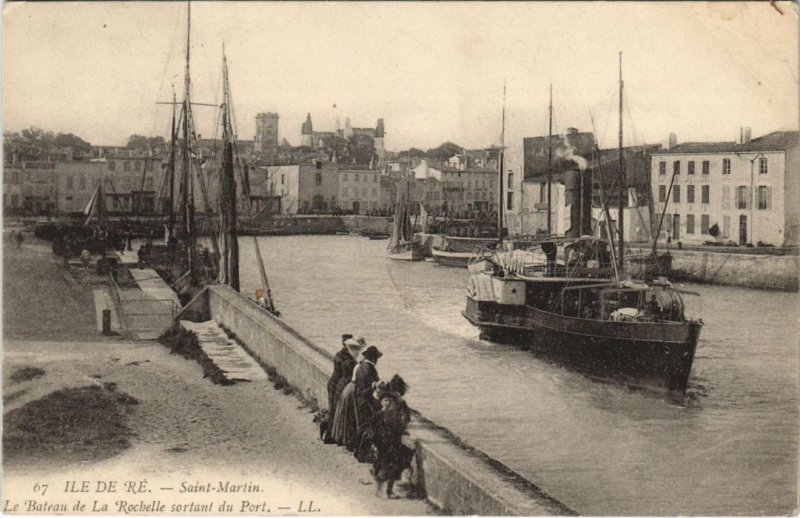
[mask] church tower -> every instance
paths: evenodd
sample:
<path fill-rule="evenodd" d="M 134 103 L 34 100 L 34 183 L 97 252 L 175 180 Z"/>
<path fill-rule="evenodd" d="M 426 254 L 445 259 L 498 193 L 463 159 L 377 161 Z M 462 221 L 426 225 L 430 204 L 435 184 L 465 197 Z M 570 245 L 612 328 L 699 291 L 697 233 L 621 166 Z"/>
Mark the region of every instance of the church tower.
<path fill-rule="evenodd" d="M 263 152 L 267 150 L 276 148 L 278 144 L 279 115 L 275 113 L 259 113 L 256 117 L 256 148 Z"/>
<path fill-rule="evenodd" d="M 301 146 L 313 147 L 313 127 L 311 118 L 309 112 L 306 121 L 302 124 L 301 131 Z"/>
<path fill-rule="evenodd" d="M 378 165 L 380 166 L 384 165 L 385 161 L 385 157 L 384 136 L 385 135 L 384 122 L 383 118 L 379 118 L 375 129 L 374 146 L 374 151 L 378 158 Z"/>

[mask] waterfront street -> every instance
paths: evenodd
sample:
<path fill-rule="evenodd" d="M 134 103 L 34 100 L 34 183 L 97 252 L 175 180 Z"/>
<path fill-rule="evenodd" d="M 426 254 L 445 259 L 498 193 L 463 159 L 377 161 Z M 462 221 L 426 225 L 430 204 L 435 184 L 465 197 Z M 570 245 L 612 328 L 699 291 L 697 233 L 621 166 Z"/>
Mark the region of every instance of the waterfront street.
<path fill-rule="evenodd" d="M 114 384 L 115 391 L 135 398 L 140 404 L 132 406 L 126 422 L 131 430 L 130 447 L 111 457 L 56 455 L 5 459 L 2 498 L 32 494 L 34 482 L 50 482 L 60 490 L 66 480 L 147 479 L 151 487 L 165 487 L 175 483 L 174 495 L 160 491 L 170 503 L 202 503 L 212 499 L 202 494 L 177 494 L 181 482 L 192 484 L 225 481 L 255 484 L 266 490 L 257 494 L 227 494 L 227 500 L 239 506 L 242 499 L 257 504 L 265 501 L 273 514 L 298 514 L 298 504 L 312 500 L 323 515 L 423 515 L 432 512 L 424 500 L 378 498 L 367 468 L 342 449 L 320 443 L 312 413 L 295 398 L 274 389 L 269 381 L 243 383 L 222 387 L 204 378 L 199 364 L 171 354 L 161 344 L 100 337 L 96 330 L 90 296 L 83 287 L 72 287 L 59 276 L 59 261 L 28 243 L 19 251 L 4 246 L 4 415 L 54 391 L 65 388 Z M 10 375 L 21 367 L 42 368 L 44 375 L 32 380 L 13 382 Z M 58 492 L 38 499 L 56 501 Z M 252 509 L 250 513 L 265 514 L 265 509 Z"/>

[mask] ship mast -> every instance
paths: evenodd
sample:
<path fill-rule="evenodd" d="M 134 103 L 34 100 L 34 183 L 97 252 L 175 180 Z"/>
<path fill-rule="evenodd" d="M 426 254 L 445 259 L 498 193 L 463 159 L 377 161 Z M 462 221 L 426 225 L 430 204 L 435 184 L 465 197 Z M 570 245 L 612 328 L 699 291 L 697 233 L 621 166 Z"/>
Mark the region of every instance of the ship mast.
<path fill-rule="evenodd" d="M 502 122 L 501 137 L 501 145 L 499 159 L 499 189 L 498 224 L 498 240 L 503 240 L 503 214 L 504 192 L 504 186 L 503 182 L 504 176 L 504 153 L 505 147 L 504 143 L 505 137 L 505 112 L 506 90 L 506 85 L 504 80 L 503 93 Z"/>
<path fill-rule="evenodd" d="M 624 86 L 622 76 L 622 51 L 619 54 L 619 141 L 618 158 L 619 162 L 618 167 L 619 196 L 618 205 L 618 259 L 620 272 L 624 271 L 624 210 L 625 200 L 627 193 L 625 177 L 623 154 L 623 90 Z"/>
<path fill-rule="evenodd" d="M 234 134 L 232 124 L 230 97 L 227 62 L 223 49 L 223 108 L 222 113 L 223 135 L 223 162 L 220 193 L 222 230 L 221 235 L 224 245 L 224 281 L 238 292 L 240 287 L 239 276 L 239 256 L 237 226 L 237 190 L 234 172 L 233 147 Z"/>
<path fill-rule="evenodd" d="M 551 170 L 552 164 L 552 128 L 553 116 L 552 93 L 552 83 L 550 86 L 550 99 L 548 112 L 549 114 L 548 148 L 547 188 L 547 230 L 548 234 L 552 234 L 551 219 L 551 194 L 552 174 Z"/>
<path fill-rule="evenodd" d="M 190 276 L 193 280 L 196 275 L 196 239 L 194 225 L 194 213 L 193 176 L 191 170 L 190 130 L 191 108 L 190 92 L 191 88 L 190 71 L 190 45 L 191 23 L 191 2 L 188 3 L 185 78 L 185 93 L 184 97 L 182 135 L 183 139 L 182 160 L 182 183 L 183 187 L 182 196 L 182 202 L 184 213 L 184 227 L 185 237 L 188 241 L 188 263 Z"/>
<path fill-rule="evenodd" d="M 169 163 L 168 175 L 169 181 L 169 191 L 168 204 L 166 208 L 168 207 L 168 229 L 170 238 L 174 235 L 175 227 L 174 198 L 174 190 L 175 158 L 175 150 L 177 138 L 176 127 L 176 108 L 177 102 L 173 84 L 173 101 L 172 105 L 173 111 L 172 116 L 171 139 Z"/>

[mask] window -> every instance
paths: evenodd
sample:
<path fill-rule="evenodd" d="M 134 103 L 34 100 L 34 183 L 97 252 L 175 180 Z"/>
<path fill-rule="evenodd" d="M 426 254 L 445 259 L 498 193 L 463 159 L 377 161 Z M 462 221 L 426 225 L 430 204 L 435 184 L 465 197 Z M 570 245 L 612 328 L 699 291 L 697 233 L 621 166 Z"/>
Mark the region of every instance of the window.
<path fill-rule="evenodd" d="M 722 185 L 722 210 L 729 210 L 731 206 L 730 200 L 731 196 L 730 192 L 731 192 L 730 186 L 726 185 Z"/>
<path fill-rule="evenodd" d="M 771 194 L 769 186 L 758 186 L 757 193 L 757 208 L 762 210 L 771 208 Z"/>
<path fill-rule="evenodd" d="M 666 185 L 659 185 L 659 197 L 658 201 L 661 202 L 665 202 L 666 200 Z"/>
<path fill-rule="evenodd" d="M 356 182 L 359 181 L 359 174 L 355 174 L 355 178 L 354 179 Z"/>
<path fill-rule="evenodd" d="M 693 214 L 689 214 L 685 217 L 687 218 L 686 223 L 686 230 L 687 234 L 694 234 L 695 232 L 695 217 Z"/>
<path fill-rule="evenodd" d="M 152 177 L 148 177 L 145 181 L 145 189 L 148 190 L 153 190 L 154 180 Z"/>
<path fill-rule="evenodd" d="M 73 177 L 69 176 L 67 177 L 66 188 L 69 189 L 73 189 Z"/>
<path fill-rule="evenodd" d="M 703 185 L 701 189 L 701 203 L 706 204 L 710 203 L 710 186 L 706 185 Z"/>
<path fill-rule="evenodd" d="M 315 184 L 317 185 L 321 185 L 322 183 L 322 177 L 321 173 L 316 173 L 315 176 Z"/>
<path fill-rule="evenodd" d="M 727 159 L 723 159 L 722 164 L 723 171 L 722 172 L 723 175 L 730 175 L 731 173 L 731 163 L 730 159 L 725 158 Z"/>
<path fill-rule="evenodd" d="M 134 169 L 136 172 L 140 172 L 141 170 L 141 162 L 139 161 L 135 161 L 134 164 Z"/>
<path fill-rule="evenodd" d="M 664 161 L 660 161 L 659 164 L 659 175 L 664 176 L 666 175 L 666 162 Z"/>
<path fill-rule="evenodd" d="M 710 165 L 709 161 L 703 161 L 702 164 L 702 174 L 704 175 L 708 175 L 709 173 Z"/>
<path fill-rule="evenodd" d="M 701 217 L 701 234 L 706 235 L 710 234 L 709 233 L 709 229 L 710 225 L 709 216 L 708 214 L 702 214 Z"/>
<path fill-rule="evenodd" d="M 736 205 L 737 209 L 748 209 L 748 187 L 744 186 L 738 186 L 736 192 Z"/>
<path fill-rule="evenodd" d="M 695 201 L 695 186 L 693 185 L 688 185 L 687 188 L 686 198 L 687 203 L 694 203 Z"/>
<path fill-rule="evenodd" d="M 680 161 L 674 161 L 673 164 L 673 174 L 678 175 L 680 174 Z"/>
<path fill-rule="evenodd" d="M 378 179 L 378 176 L 377 175 L 373 175 L 373 183 L 377 183 Z"/>
<path fill-rule="evenodd" d="M 679 203 L 680 201 L 680 186 L 678 185 L 674 185 L 673 188 L 673 203 Z"/>
<path fill-rule="evenodd" d="M 767 174 L 768 172 L 768 162 L 767 158 L 763 157 L 759 159 L 759 174 Z"/>
<path fill-rule="evenodd" d="M 322 162 L 320 161 L 316 161 L 315 164 L 315 168 L 319 170 L 320 169 L 322 169 Z"/>
<path fill-rule="evenodd" d="M 507 195 L 507 210 L 512 210 L 513 208 L 513 192 L 508 192 Z"/>
<path fill-rule="evenodd" d="M 146 170 L 149 171 L 153 171 L 154 165 L 154 161 L 152 160 L 150 160 L 145 162 L 146 164 Z"/>
<path fill-rule="evenodd" d="M 689 175 L 694 175 L 695 173 L 695 162 L 693 161 L 689 161 L 687 166 Z"/>
<path fill-rule="evenodd" d="M 513 189 L 513 173 L 509 173 L 508 176 L 508 183 L 507 185 L 508 189 Z"/>
<path fill-rule="evenodd" d="M 123 168 L 124 172 L 130 172 L 131 168 L 131 165 L 129 161 L 125 161 L 123 165 Z"/>
<path fill-rule="evenodd" d="M 111 171 L 115 171 L 115 169 L 116 163 L 113 161 L 109 161 L 108 164 L 108 170 Z"/>
<path fill-rule="evenodd" d="M 343 181 L 347 181 L 348 180 L 348 176 L 345 172 L 343 175 Z"/>
<path fill-rule="evenodd" d="M 722 238 L 729 238 L 730 236 L 730 225 L 731 227 L 730 220 L 730 216 L 725 215 L 724 217 L 723 215 L 723 221 Z"/>
<path fill-rule="evenodd" d="M 539 201 L 540 203 L 544 203 L 546 200 L 546 182 L 540 182 Z"/>
<path fill-rule="evenodd" d="M 86 188 L 86 178 L 85 176 L 81 176 L 80 178 L 79 176 L 79 187 L 82 191 L 83 190 Z"/>
<path fill-rule="evenodd" d="M 283 173 L 281 176 L 281 185 L 283 185 L 284 184 L 285 176 Z"/>

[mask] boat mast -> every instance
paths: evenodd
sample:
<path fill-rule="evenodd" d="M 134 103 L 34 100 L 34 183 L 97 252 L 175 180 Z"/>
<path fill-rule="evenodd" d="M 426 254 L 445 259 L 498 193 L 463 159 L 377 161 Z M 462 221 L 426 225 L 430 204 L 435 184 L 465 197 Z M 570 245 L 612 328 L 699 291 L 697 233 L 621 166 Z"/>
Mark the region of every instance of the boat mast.
<path fill-rule="evenodd" d="M 190 277 L 194 280 L 196 265 L 195 255 L 196 251 L 196 239 L 194 225 L 194 211 L 193 178 L 191 170 L 190 131 L 191 106 L 190 91 L 191 87 L 190 74 L 190 45 L 191 23 L 191 2 L 187 2 L 188 6 L 187 24 L 186 56 L 184 109 L 183 126 L 183 146 L 182 155 L 183 169 L 182 173 L 184 186 L 183 193 L 183 202 L 185 213 L 185 233 L 188 240 L 188 262 Z"/>
<path fill-rule="evenodd" d="M 239 279 L 239 255 L 237 229 L 237 190 L 234 172 L 233 155 L 233 143 L 234 137 L 231 118 L 231 110 L 227 62 L 223 48 L 223 84 L 224 92 L 222 120 L 223 126 L 223 140 L 224 144 L 223 153 L 222 187 L 221 191 L 223 233 L 222 237 L 224 241 L 226 254 L 225 263 L 226 270 L 225 275 L 227 282 L 234 290 L 239 291 L 240 286 Z"/>
<path fill-rule="evenodd" d="M 618 158 L 619 162 L 618 169 L 619 194 L 618 209 L 618 253 L 619 269 L 621 273 L 624 268 L 624 204 L 627 192 L 625 178 L 623 154 L 623 90 L 624 86 L 622 76 L 622 52 L 619 52 L 619 143 Z"/>
<path fill-rule="evenodd" d="M 174 185 L 175 163 L 175 150 L 177 138 L 176 127 L 176 108 L 177 104 L 176 93 L 173 86 L 173 106 L 171 136 L 171 142 L 168 175 L 169 180 L 168 215 L 168 229 L 170 238 L 174 235 L 175 225 L 174 200 Z"/>
<path fill-rule="evenodd" d="M 499 160 L 499 195 L 498 218 L 498 240 L 503 240 L 503 213 L 504 191 L 503 176 L 504 164 L 504 150 L 505 128 L 505 111 L 506 89 L 506 84 L 504 79 L 503 94 L 502 121 L 501 138 L 501 146 Z"/>
<path fill-rule="evenodd" d="M 552 175 L 551 171 L 552 157 L 552 128 L 553 116 L 552 93 L 552 83 L 550 86 L 550 99 L 548 112 L 549 114 L 548 150 L 547 186 L 547 205 L 548 209 L 547 220 L 547 228 L 548 234 L 552 234 L 551 219 L 551 191 Z"/>

